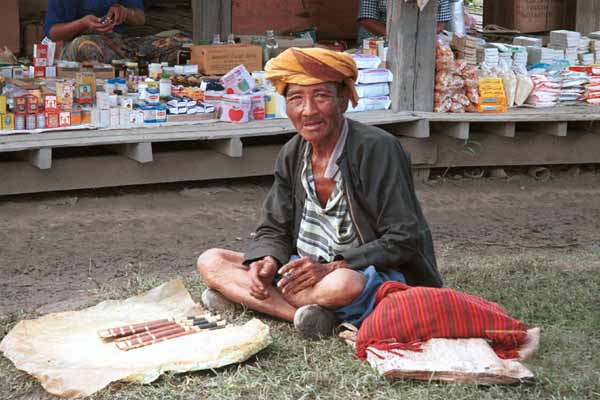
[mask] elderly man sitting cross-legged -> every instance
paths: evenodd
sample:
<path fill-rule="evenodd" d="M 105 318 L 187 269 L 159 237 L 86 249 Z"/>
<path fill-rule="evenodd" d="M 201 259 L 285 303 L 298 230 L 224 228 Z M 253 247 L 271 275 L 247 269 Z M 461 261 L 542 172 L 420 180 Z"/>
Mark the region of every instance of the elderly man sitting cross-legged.
<path fill-rule="evenodd" d="M 199 257 L 197 267 L 209 288 L 203 295 L 203 302 L 210 308 L 219 309 L 231 302 L 240 303 L 254 310 L 289 321 L 308 339 L 331 334 L 338 320 L 358 326 L 374 308 L 374 295 L 380 285 L 387 280 L 403 281 L 411 285 L 441 286 L 442 282 L 437 270 L 431 235 L 415 195 L 408 158 L 397 139 L 383 130 L 344 118 L 349 100 L 356 104 L 357 96 L 354 86 L 357 70 L 353 59 L 348 55 L 318 48 L 308 49 L 291 48 L 266 65 L 266 76 L 286 98 L 287 114 L 298 132 L 282 149 L 276 162 L 274 183 L 265 201 L 262 218 L 254 240 L 245 254 L 221 249 L 210 249 Z"/>

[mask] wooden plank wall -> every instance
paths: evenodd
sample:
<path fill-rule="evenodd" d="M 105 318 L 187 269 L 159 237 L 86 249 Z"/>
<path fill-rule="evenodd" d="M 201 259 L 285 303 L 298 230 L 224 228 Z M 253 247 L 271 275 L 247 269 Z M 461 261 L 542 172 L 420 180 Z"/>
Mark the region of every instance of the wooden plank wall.
<path fill-rule="evenodd" d="M 433 111 L 433 100 L 435 65 L 435 46 L 438 0 L 430 0 L 424 10 L 420 12 L 415 3 L 406 3 L 402 1 L 394 1 L 388 2 L 388 19 L 387 23 L 389 40 L 388 67 L 394 75 L 394 79 L 391 85 L 392 111 L 406 110 L 413 111 Z"/>
<path fill-rule="evenodd" d="M 360 0 L 232 0 L 232 24 L 234 33 L 247 35 L 262 34 L 268 29 L 272 29 L 279 34 L 286 34 L 293 31 L 301 30 L 315 26 L 319 39 L 348 39 L 352 40 L 356 38 L 358 28 L 356 21 Z"/>
<path fill-rule="evenodd" d="M 576 30 L 583 34 L 587 34 L 591 32 L 600 31 L 600 0 L 577 0 Z"/>

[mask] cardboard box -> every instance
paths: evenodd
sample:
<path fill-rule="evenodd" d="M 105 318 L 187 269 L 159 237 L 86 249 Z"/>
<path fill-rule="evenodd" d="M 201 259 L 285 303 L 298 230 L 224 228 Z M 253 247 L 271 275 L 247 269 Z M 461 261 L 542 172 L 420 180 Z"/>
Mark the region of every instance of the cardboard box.
<path fill-rule="evenodd" d="M 571 23 L 572 7 L 574 10 L 573 2 L 560 0 L 486 0 L 484 3 L 484 26 L 493 24 L 526 33 L 541 32 L 558 29 L 568 29 Z"/>
<path fill-rule="evenodd" d="M 2 96 L 4 95 L 0 96 L 0 114 L 5 114 L 7 111 L 7 100 L 6 96 Z"/>
<path fill-rule="evenodd" d="M 20 44 L 21 35 L 21 31 L 19 15 L 19 0 L 4 0 L 2 3 L 2 11 L 0 14 L 0 48 L 8 47 L 13 53 L 18 54 L 20 53 L 21 43 Z"/>
<path fill-rule="evenodd" d="M 240 44 L 229 44 L 225 45 L 201 45 L 192 47 L 191 63 L 198 65 L 200 72 L 204 74 L 215 74 L 220 75 L 225 74 L 238 65 L 243 64 L 248 71 L 253 71 L 262 70 L 262 47 L 256 45 Z"/>

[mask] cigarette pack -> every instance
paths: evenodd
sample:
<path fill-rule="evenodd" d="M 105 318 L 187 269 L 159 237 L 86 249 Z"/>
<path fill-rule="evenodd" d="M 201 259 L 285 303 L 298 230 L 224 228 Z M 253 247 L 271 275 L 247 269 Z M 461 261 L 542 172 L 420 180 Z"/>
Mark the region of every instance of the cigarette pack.
<path fill-rule="evenodd" d="M 38 106 L 38 98 L 33 95 L 27 95 L 26 97 L 25 95 L 27 102 L 27 111 L 25 111 L 29 114 L 32 114 L 38 112 L 39 107 Z"/>
<path fill-rule="evenodd" d="M 56 95 L 45 95 L 44 98 L 44 110 L 47 111 L 57 111 L 58 109 L 58 100 Z"/>
<path fill-rule="evenodd" d="M 27 97 L 25 95 L 21 96 L 15 97 L 14 103 L 15 113 L 18 114 L 26 114 L 27 112 Z"/>
<path fill-rule="evenodd" d="M 71 113 L 70 119 L 71 125 L 79 125 L 81 124 L 82 116 L 81 110 L 72 110 Z"/>
<path fill-rule="evenodd" d="M 67 127 L 71 126 L 71 113 L 68 111 L 61 111 L 59 114 L 59 127 Z"/>
<path fill-rule="evenodd" d="M 81 123 L 84 124 L 91 124 L 92 120 L 92 110 L 90 109 L 82 109 L 81 114 Z"/>
<path fill-rule="evenodd" d="M 56 91 L 59 107 L 59 108 L 64 109 L 68 109 L 72 107 L 73 101 L 74 88 L 72 84 L 68 82 L 56 82 Z"/>
<path fill-rule="evenodd" d="M 32 78 L 45 78 L 46 76 L 46 67 L 44 66 L 30 66 L 29 71 L 29 76 Z"/>
<path fill-rule="evenodd" d="M 25 121 L 25 129 L 29 130 L 33 130 L 36 129 L 37 125 L 37 114 L 26 114 Z"/>
<path fill-rule="evenodd" d="M 34 50 L 33 55 L 34 59 L 46 59 L 47 61 L 48 55 L 48 46 L 43 44 L 34 44 Z"/>
<path fill-rule="evenodd" d="M 41 112 L 37 114 L 37 128 L 42 129 L 46 128 L 46 123 L 45 114 L 42 112 Z"/>
<path fill-rule="evenodd" d="M 46 111 L 45 114 L 46 128 L 58 128 L 59 126 L 59 113 L 56 111 Z"/>
<path fill-rule="evenodd" d="M 15 126 L 14 115 L 13 113 L 6 113 L 2 115 L 1 128 L 4 130 L 13 130 Z"/>

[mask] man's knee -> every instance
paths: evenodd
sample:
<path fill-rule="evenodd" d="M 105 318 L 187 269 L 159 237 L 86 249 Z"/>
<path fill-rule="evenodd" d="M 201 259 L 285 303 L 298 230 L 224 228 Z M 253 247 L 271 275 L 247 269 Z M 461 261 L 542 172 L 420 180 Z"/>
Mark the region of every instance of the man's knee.
<path fill-rule="evenodd" d="M 327 308 L 337 308 L 342 307 L 351 303 L 361 294 L 364 288 L 366 281 L 365 277 L 360 273 L 356 271 L 348 269 L 338 269 L 327 275 L 316 294 L 317 304 Z"/>
<path fill-rule="evenodd" d="M 217 272 L 225 257 L 225 250 L 217 248 L 213 248 L 203 252 L 198 258 L 197 263 L 197 270 L 199 274 L 203 277 L 206 283 L 209 287 L 213 287 L 215 280 L 215 276 Z"/>

